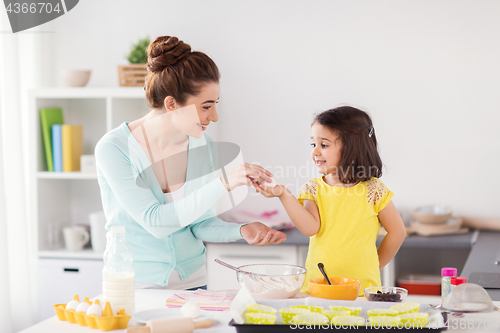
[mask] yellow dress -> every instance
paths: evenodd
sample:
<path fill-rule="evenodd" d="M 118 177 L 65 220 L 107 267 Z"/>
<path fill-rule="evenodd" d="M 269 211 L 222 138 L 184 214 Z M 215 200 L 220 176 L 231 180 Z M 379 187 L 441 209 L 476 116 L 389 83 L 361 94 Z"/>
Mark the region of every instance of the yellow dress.
<path fill-rule="evenodd" d="M 321 221 L 321 225 L 317 234 L 310 237 L 306 266 L 307 271 L 305 281 L 301 291 L 308 293 L 308 281 L 313 278 L 323 277 L 316 264 L 323 262 L 328 277 L 347 277 L 357 279 L 361 281 L 360 297 L 366 287 L 381 286 L 376 240 L 380 226 L 378 214 L 390 201 L 394 194 L 378 179 L 374 177 L 368 181 L 361 182 L 354 186 L 347 188 L 327 185 L 321 176 L 305 184 L 297 200 L 303 205 L 305 199 L 314 201 L 318 208 Z"/>

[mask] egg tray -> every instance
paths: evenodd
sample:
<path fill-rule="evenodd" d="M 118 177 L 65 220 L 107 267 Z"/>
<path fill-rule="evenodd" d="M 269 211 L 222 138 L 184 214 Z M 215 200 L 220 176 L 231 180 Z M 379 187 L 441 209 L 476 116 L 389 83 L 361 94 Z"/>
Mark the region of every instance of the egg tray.
<path fill-rule="evenodd" d="M 102 313 L 102 317 L 96 317 L 95 314 L 86 315 L 83 311 L 76 312 L 72 309 L 66 309 L 66 304 L 57 304 L 53 305 L 57 316 L 60 321 L 67 321 L 70 323 L 76 323 L 82 326 L 87 326 L 93 329 L 98 329 L 102 331 L 107 331 L 126 328 L 131 317 L 132 316 L 125 313 L 124 309 L 120 309 L 117 315 L 113 315 L 110 303 L 107 301 L 105 307 Z M 94 304 L 100 304 L 98 299 Z M 75 299 L 79 301 L 78 296 L 75 296 Z"/>

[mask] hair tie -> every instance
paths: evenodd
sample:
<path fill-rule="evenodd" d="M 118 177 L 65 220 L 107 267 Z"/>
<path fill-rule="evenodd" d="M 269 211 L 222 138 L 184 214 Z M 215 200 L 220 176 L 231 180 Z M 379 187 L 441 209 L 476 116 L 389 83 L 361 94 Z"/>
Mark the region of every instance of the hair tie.
<path fill-rule="evenodd" d="M 369 137 L 372 137 L 374 130 L 373 126 L 371 126 L 369 133 Z"/>

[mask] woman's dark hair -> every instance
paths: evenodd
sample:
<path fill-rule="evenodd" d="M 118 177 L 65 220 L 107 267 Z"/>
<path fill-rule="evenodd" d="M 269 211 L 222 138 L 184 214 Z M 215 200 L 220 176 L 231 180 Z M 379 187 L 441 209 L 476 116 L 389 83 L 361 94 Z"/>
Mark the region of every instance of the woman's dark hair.
<path fill-rule="evenodd" d="M 317 115 L 313 122 L 323 125 L 338 135 L 342 143 L 340 164 L 338 172 L 339 178 L 342 183 L 349 184 L 355 183 L 359 181 L 366 181 L 374 177 L 380 178 L 382 175 L 382 162 L 378 152 L 377 141 L 370 116 L 366 112 L 350 106 L 343 106 L 325 111 Z"/>
<path fill-rule="evenodd" d="M 145 88 L 146 96 L 148 103 L 151 108 L 163 108 L 164 100 L 167 96 L 172 96 L 179 104 L 184 105 L 188 97 L 198 95 L 203 84 L 211 82 L 219 82 L 220 74 L 216 65 L 212 59 L 204 53 L 195 51 L 191 51 L 191 47 L 176 37 L 162 36 L 155 39 L 148 47 L 147 51 L 148 59 L 147 68 L 149 73 L 146 78 Z"/>

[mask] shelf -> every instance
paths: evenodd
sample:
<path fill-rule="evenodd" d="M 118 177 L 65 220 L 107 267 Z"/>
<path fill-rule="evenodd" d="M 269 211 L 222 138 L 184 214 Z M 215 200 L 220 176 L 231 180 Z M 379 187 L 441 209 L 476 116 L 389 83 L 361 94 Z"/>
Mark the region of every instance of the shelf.
<path fill-rule="evenodd" d="M 97 179 L 97 174 L 93 173 L 71 172 L 38 172 L 37 174 L 37 178 L 40 179 L 67 179 L 78 180 Z"/>
<path fill-rule="evenodd" d="M 109 97 L 114 98 L 145 98 L 145 93 L 143 88 L 139 87 L 121 87 L 99 88 L 85 88 L 87 87 L 79 88 L 77 87 L 73 88 L 65 87 L 63 88 L 47 88 L 30 90 L 32 95 L 37 98 L 50 99 L 77 98 L 105 98 Z"/>
<path fill-rule="evenodd" d="M 96 252 L 91 249 L 85 249 L 81 251 L 72 252 L 64 249 L 56 249 L 54 250 L 47 250 L 38 252 L 38 258 L 65 259 L 76 259 L 83 260 L 81 259 L 90 260 L 103 260 L 103 254 Z"/>

